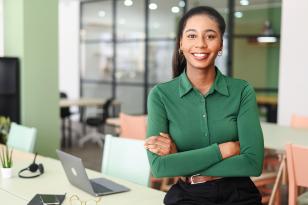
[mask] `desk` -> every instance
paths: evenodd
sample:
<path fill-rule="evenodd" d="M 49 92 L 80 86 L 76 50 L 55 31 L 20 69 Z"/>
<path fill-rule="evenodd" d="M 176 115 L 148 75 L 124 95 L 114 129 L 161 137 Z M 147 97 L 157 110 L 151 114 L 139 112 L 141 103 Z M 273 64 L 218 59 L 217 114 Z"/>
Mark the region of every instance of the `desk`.
<path fill-rule="evenodd" d="M 120 119 L 118 118 L 107 118 L 106 120 L 106 124 L 116 127 L 120 127 Z"/>
<path fill-rule="evenodd" d="M 292 127 L 278 125 L 274 123 L 268 123 L 262 122 L 261 125 L 263 131 L 264 139 L 264 143 L 266 148 L 273 149 L 284 152 L 285 146 L 286 144 L 290 143 L 303 145 L 304 146 L 308 146 L 308 128 L 290 128 Z"/>
<path fill-rule="evenodd" d="M 105 102 L 106 101 L 102 99 L 90 98 L 82 98 L 78 99 L 61 99 L 59 102 L 60 107 L 69 107 L 73 106 L 84 107 L 90 107 L 90 106 L 94 107 L 99 106 L 103 106 Z"/>
<path fill-rule="evenodd" d="M 66 176 L 60 161 L 51 158 L 39 156 L 37 158 L 37 163 L 43 163 L 46 172 L 38 178 L 28 179 L 22 179 L 17 176 L 17 171 L 27 166 L 32 162 L 34 154 L 32 154 L 21 152 L 14 150 L 13 156 L 14 168 L 13 178 L 5 179 L 0 178 L 0 201 L 4 196 L 6 203 L 4 204 L 12 204 L 16 205 L 21 204 L 26 204 L 25 201 L 29 202 L 35 194 L 39 193 L 52 194 L 61 194 L 68 193 L 63 204 L 65 205 L 69 205 L 69 199 L 73 194 L 77 194 L 81 200 L 93 199 L 94 197 L 79 189 L 70 184 L 66 177 Z M 101 173 L 90 170 L 86 170 L 89 178 L 105 177 L 125 186 L 131 189 L 129 192 L 122 193 L 104 196 L 99 204 L 108 205 L 119 205 L 123 204 L 144 205 L 156 205 L 163 204 L 163 200 L 165 193 L 160 191 L 138 185 L 121 179 L 104 176 Z"/>
<path fill-rule="evenodd" d="M 282 159 L 278 172 L 277 176 L 270 199 L 269 204 L 269 205 L 273 205 L 275 195 L 278 188 L 283 175 L 286 176 L 286 163 L 284 151 L 285 151 L 285 145 L 289 143 L 302 145 L 304 146 L 308 146 L 308 128 L 293 128 L 286 126 L 282 126 L 272 123 L 261 123 L 261 126 L 263 131 L 264 139 L 264 143 L 265 147 L 270 149 L 274 149 L 279 152 L 282 153 Z"/>
<path fill-rule="evenodd" d="M 105 99 L 95 98 L 81 98 L 77 99 L 60 99 L 59 104 L 60 108 L 66 108 L 76 106 L 80 108 L 80 122 L 83 122 L 83 134 L 87 133 L 86 132 L 86 126 L 84 122 L 84 118 L 85 108 L 88 107 L 103 107 L 106 102 L 106 100 Z M 72 143 L 71 138 L 71 122 L 69 119 L 69 129 L 68 138 L 66 141 L 65 132 L 65 122 L 66 121 L 62 120 L 62 133 L 61 148 L 66 147 L 66 143 L 70 148 Z M 121 106 L 120 102 L 116 101 L 113 100 L 111 106 L 113 107 L 112 112 L 113 110 L 113 115 L 115 115 L 115 113 L 119 113 L 121 108 L 119 107 Z"/>
<path fill-rule="evenodd" d="M 13 204 L 14 205 L 24 205 L 28 203 L 28 201 L 24 199 L 20 198 L 17 196 L 1 189 L 0 190 L 0 198 L 1 204 L 9 205 Z"/>
<path fill-rule="evenodd" d="M 256 99 L 259 107 L 265 107 L 266 109 L 266 118 L 267 122 L 277 122 L 277 107 L 278 101 L 277 96 L 273 95 L 257 95 Z"/>

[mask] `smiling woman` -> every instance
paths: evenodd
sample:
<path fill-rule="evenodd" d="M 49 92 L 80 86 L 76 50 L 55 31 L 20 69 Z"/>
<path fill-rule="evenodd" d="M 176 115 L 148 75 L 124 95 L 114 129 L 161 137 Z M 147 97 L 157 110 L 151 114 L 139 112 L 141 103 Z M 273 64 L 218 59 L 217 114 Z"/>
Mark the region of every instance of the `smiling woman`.
<path fill-rule="evenodd" d="M 173 69 L 174 79 L 168 82 L 156 85 L 151 91 L 148 97 L 148 122 L 147 139 L 145 143 L 153 175 L 157 177 L 180 177 L 179 181 L 169 190 L 164 200 L 166 205 L 181 204 L 231 204 L 236 205 L 261 204 L 261 198 L 260 194 L 249 177 L 260 175 L 262 170 L 263 154 L 264 149 L 262 132 L 259 120 L 254 89 L 245 81 L 224 76 L 215 65 L 215 59 L 222 51 L 225 23 L 223 18 L 214 8 L 204 6 L 194 8 L 187 12 L 181 19 L 179 23 L 176 44 L 173 59 Z"/>

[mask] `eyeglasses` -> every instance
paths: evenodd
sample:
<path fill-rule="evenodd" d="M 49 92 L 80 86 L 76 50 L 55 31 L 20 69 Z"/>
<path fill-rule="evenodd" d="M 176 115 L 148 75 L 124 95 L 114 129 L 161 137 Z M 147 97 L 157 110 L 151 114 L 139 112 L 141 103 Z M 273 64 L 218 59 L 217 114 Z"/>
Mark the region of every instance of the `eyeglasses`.
<path fill-rule="evenodd" d="M 100 197 L 95 200 L 93 199 L 85 201 L 81 201 L 77 195 L 72 195 L 70 198 L 70 205 L 98 205 L 101 200 L 101 197 Z"/>

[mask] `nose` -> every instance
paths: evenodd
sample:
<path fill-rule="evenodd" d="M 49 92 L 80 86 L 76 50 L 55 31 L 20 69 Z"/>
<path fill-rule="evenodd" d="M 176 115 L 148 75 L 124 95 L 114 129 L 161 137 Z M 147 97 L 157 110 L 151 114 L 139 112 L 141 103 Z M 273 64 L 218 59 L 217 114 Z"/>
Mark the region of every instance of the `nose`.
<path fill-rule="evenodd" d="M 203 48 L 207 47 L 207 43 L 205 39 L 200 37 L 199 39 L 198 37 L 195 45 L 195 47 L 199 48 Z"/>

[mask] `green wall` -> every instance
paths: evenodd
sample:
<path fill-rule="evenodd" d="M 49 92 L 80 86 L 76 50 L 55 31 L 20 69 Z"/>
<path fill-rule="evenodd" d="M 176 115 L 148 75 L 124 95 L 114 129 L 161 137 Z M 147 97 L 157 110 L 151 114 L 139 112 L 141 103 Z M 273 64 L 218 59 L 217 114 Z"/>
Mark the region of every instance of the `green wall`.
<path fill-rule="evenodd" d="M 279 43 L 269 44 L 261 44 L 248 42 L 248 38 L 235 38 L 234 43 L 233 76 L 239 78 L 249 81 L 254 87 L 265 88 L 278 88 L 279 64 L 279 52 L 280 48 Z M 245 34 L 254 35 L 261 34 L 263 25 L 266 20 L 270 20 L 275 35 L 276 34 L 280 34 L 281 9 L 279 6 L 278 8 L 262 9 L 249 10 L 243 11 L 243 17 L 239 19 L 235 19 L 235 34 Z"/>
<path fill-rule="evenodd" d="M 16 56 L 20 58 L 21 62 L 21 114 L 22 124 L 26 126 L 36 127 L 38 131 L 36 146 L 36 151 L 41 154 L 54 157 L 55 155 L 55 149 L 59 147 L 60 135 L 59 102 L 58 75 L 58 0 L 4 0 L 4 38 L 5 46 L 4 50 L 5 56 Z"/>

